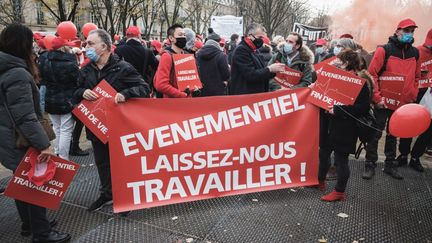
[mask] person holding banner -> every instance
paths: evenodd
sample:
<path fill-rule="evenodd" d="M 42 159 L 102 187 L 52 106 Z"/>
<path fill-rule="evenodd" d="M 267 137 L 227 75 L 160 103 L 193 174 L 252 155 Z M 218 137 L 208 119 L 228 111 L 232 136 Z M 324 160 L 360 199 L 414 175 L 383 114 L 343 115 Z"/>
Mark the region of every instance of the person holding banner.
<path fill-rule="evenodd" d="M 231 70 L 230 95 L 252 94 L 256 93 L 269 92 L 269 80 L 275 77 L 276 73 L 284 71 L 284 64 L 280 63 L 275 63 L 266 67 L 266 65 L 258 55 L 256 51 L 263 46 L 264 42 L 263 38 L 265 34 L 264 29 L 260 24 L 252 23 L 246 28 L 245 35 L 240 43 L 235 50 L 233 54 Z"/>
<path fill-rule="evenodd" d="M 328 134 L 325 138 L 325 147 L 321 142 L 322 138 L 320 136 L 319 163 L 319 172 L 318 177 L 319 183 L 318 188 L 325 191 L 325 179 L 330 167 L 330 155 L 334 150 L 334 158 L 336 166 L 337 182 L 334 191 L 322 197 L 321 200 L 326 201 L 342 201 L 346 199 L 345 191 L 348 180 L 350 176 L 350 171 L 348 163 L 349 154 L 355 154 L 358 135 L 356 119 L 366 115 L 369 111 L 370 107 L 370 97 L 372 93 L 373 82 L 365 70 L 359 71 L 361 62 L 360 57 L 354 50 L 347 49 L 337 55 L 336 63 L 339 63 L 338 67 L 342 70 L 356 74 L 367 81 L 361 90 L 353 105 L 334 105 L 328 112 L 328 117 L 329 121 Z"/>
<path fill-rule="evenodd" d="M 394 111 L 389 109 L 387 100 L 382 94 L 382 89 L 379 80 L 385 71 L 405 76 L 403 87 L 402 95 L 399 101 L 402 105 L 415 102 L 418 92 L 418 85 L 421 73 L 418 49 L 412 46 L 414 42 L 413 34 L 417 26 L 413 20 L 409 19 L 401 20 L 398 25 L 394 35 L 389 38 L 389 42 L 385 45 L 377 48 L 368 69 L 374 80 L 374 94 L 373 101 L 376 107 L 375 112 L 377 123 L 377 128 L 383 131 Z M 396 179 L 402 180 L 403 176 L 398 173 L 396 162 L 396 149 L 397 139 L 388 132 L 388 124 L 385 145 L 385 164 L 383 172 Z M 378 157 L 377 150 L 378 144 L 383 132 L 376 132 L 371 142 L 366 145 L 366 154 L 365 171 L 363 175 L 363 179 L 370 179 L 374 176 L 376 164 Z M 399 161 L 406 158 L 400 156 Z"/>
<path fill-rule="evenodd" d="M 324 39 L 318 39 L 315 43 L 315 57 L 314 64 L 316 64 L 325 60 L 329 53 L 327 51 L 327 41 Z"/>
<path fill-rule="evenodd" d="M 404 166 L 408 165 L 408 156 L 411 152 L 411 159 L 409 165 L 414 170 L 419 172 L 423 172 L 424 168 L 420 162 L 419 158 L 423 155 L 424 151 L 429 144 L 432 139 L 430 129 L 418 137 L 411 151 L 411 148 L 412 138 L 400 138 L 399 149 L 400 154 L 398 157 L 398 166 Z M 416 103 L 420 103 L 425 94 L 428 87 L 432 87 L 432 29 L 430 29 L 427 35 L 423 45 L 416 47 L 419 51 L 419 61 L 421 69 L 421 79 L 419 85 L 419 92 L 417 96 Z M 431 94 L 427 94 L 428 96 Z"/>
<path fill-rule="evenodd" d="M 281 43 L 278 47 L 279 50 L 277 54 L 272 57 L 268 64 L 269 65 L 276 63 L 281 63 L 295 70 L 302 72 L 302 76 L 298 84 L 293 86 L 292 88 L 306 87 L 313 83 L 312 77 L 313 69 L 314 55 L 310 49 L 307 46 L 303 45 L 303 38 L 298 33 L 294 33 L 289 34 L 287 38 L 285 43 Z M 270 84 L 272 91 L 280 89 L 282 87 L 273 79 Z"/>
<path fill-rule="evenodd" d="M 163 53 L 162 53 L 160 62 L 154 78 L 154 86 L 157 91 L 162 94 L 164 98 L 185 98 L 191 95 L 190 90 L 188 89 L 181 91 L 178 89 L 177 78 L 175 72 L 173 54 L 183 54 L 185 53 L 184 49 L 187 43 L 184 30 L 182 25 L 178 24 L 174 24 L 168 28 L 167 33 L 168 38 L 171 44 L 171 46 L 166 47 Z M 201 92 L 195 88 L 191 96 L 197 96 Z"/>
<path fill-rule="evenodd" d="M 101 29 L 90 31 L 90 33 L 87 39 L 86 55 L 92 61 L 81 69 L 81 73 L 79 81 L 79 86 L 74 94 L 77 104 L 83 99 L 91 101 L 97 100 L 100 96 L 91 90 L 103 80 L 105 80 L 118 92 L 114 98 L 114 103 L 121 103 L 130 98 L 143 97 L 148 97 L 150 92 L 148 84 L 143 80 L 141 76 L 132 65 L 125 61 L 119 59 L 119 57 L 111 52 L 112 43 L 110 35 L 106 31 Z M 112 202 L 112 190 L 108 144 L 105 144 L 99 139 L 86 127 L 87 138 L 91 141 L 94 153 L 95 163 L 97 167 L 100 181 L 101 182 L 100 197 L 93 203 L 89 206 L 88 210 L 93 211 L 98 210 L 106 204 Z"/>
<path fill-rule="evenodd" d="M 0 161 L 3 166 L 13 171 L 17 169 L 19 164 L 29 147 L 20 148 L 16 147 L 17 129 L 28 142 L 34 148 L 41 152 L 38 158 L 38 162 L 43 163 L 48 162 L 53 154 L 48 136 L 38 119 L 42 119 L 42 114 L 39 102 L 39 92 L 35 82 L 37 74 L 37 68 L 32 58 L 32 53 L 33 33 L 28 27 L 18 24 L 12 24 L 3 29 L 0 35 L 0 135 Z M 16 206 L 22 223 L 21 230 L 22 236 L 28 236 L 32 233 L 32 242 L 67 242 L 71 237 L 69 234 L 57 232 L 51 228 L 56 222 L 55 220 L 50 222 L 47 218 L 46 212 L 46 208 L 34 205 L 23 201 L 15 200 Z"/>

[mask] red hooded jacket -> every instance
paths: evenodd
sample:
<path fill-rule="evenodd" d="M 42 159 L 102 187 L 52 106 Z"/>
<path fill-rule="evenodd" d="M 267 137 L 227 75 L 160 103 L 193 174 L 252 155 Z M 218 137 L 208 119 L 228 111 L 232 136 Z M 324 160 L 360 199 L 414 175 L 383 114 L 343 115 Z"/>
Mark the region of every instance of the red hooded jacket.
<path fill-rule="evenodd" d="M 420 65 L 421 70 L 427 70 L 429 71 L 429 75 L 432 75 L 432 48 L 431 50 L 432 44 L 432 29 L 430 29 L 426 37 L 424 44 L 421 46 L 417 47 L 419 51 L 420 57 L 419 59 Z"/>
<path fill-rule="evenodd" d="M 386 71 L 406 76 L 406 79 L 403 91 L 402 98 L 402 103 L 411 103 L 416 100 L 418 92 L 418 84 L 421 72 L 419 58 L 419 51 L 410 44 L 401 43 L 398 39 L 396 35 L 389 38 L 389 42 L 384 46 L 378 47 L 369 66 L 368 70 L 374 80 L 374 90 L 373 103 L 379 103 L 382 99 L 380 87 L 378 80 L 378 76 L 382 73 L 387 54 L 387 63 L 384 69 Z"/>

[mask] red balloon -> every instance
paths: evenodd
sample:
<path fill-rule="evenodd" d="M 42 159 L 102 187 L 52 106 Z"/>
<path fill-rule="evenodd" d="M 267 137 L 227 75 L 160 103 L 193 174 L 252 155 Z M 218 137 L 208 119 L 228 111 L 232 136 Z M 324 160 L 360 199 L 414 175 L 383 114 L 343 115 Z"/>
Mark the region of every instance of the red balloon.
<path fill-rule="evenodd" d="M 57 34 L 62 38 L 68 40 L 73 39 L 76 37 L 77 33 L 77 29 L 75 25 L 70 21 L 63 21 L 65 22 L 61 22 L 57 27 Z"/>
<path fill-rule="evenodd" d="M 82 28 L 82 32 L 85 38 L 87 38 L 90 31 L 98 29 L 98 26 L 92 23 L 88 23 L 84 24 Z"/>
<path fill-rule="evenodd" d="M 405 138 L 410 138 L 418 136 L 428 129 L 431 121 L 431 115 L 427 109 L 423 106 L 418 104 L 407 104 L 398 108 L 393 114 L 390 119 L 389 124 L 389 130 L 390 134 L 396 137 Z"/>
<path fill-rule="evenodd" d="M 53 39 L 57 38 L 56 37 L 55 35 L 49 34 L 47 35 L 43 38 L 43 40 L 44 44 L 46 48 L 46 49 L 51 50 L 52 50 L 52 43 Z"/>

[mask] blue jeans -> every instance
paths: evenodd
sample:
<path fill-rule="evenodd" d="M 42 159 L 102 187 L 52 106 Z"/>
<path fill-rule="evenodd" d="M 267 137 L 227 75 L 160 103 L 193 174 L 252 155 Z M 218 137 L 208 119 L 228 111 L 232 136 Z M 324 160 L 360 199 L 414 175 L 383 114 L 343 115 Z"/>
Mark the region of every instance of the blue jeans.
<path fill-rule="evenodd" d="M 45 112 L 45 100 L 46 90 L 47 90 L 45 85 L 41 85 L 39 90 L 40 96 L 40 101 L 41 111 L 44 112 Z"/>

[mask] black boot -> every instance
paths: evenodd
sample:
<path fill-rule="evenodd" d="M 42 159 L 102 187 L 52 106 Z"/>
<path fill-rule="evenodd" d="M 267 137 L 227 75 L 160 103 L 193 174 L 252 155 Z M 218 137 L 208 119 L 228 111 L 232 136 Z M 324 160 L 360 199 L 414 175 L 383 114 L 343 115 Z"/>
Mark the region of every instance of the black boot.
<path fill-rule="evenodd" d="M 362 178 L 368 180 L 373 178 L 375 174 L 375 170 L 376 164 L 372 162 L 366 161 L 365 166 L 365 170 L 362 175 Z"/>
<path fill-rule="evenodd" d="M 21 235 L 26 237 L 31 235 L 31 233 L 30 226 L 23 224 L 22 223 L 21 230 Z M 57 225 L 57 221 L 54 219 L 50 221 L 49 222 L 50 226 L 53 227 Z"/>
<path fill-rule="evenodd" d="M 407 166 L 408 164 L 408 156 L 404 155 L 399 155 L 396 160 L 397 161 L 397 165 L 398 167 Z"/>
<path fill-rule="evenodd" d="M 89 155 L 89 152 L 88 151 L 84 151 L 78 146 L 71 146 L 69 153 L 69 155 L 74 156 L 85 156 Z"/>
<path fill-rule="evenodd" d="M 46 234 L 40 236 L 34 237 L 33 236 L 32 242 L 35 243 L 57 243 L 68 242 L 71 238 L 71 236 L 70 235 L 66 233 L 62 233 L 52 230 L 52 231 Z"/>
<path fill-rule="evenodd" d="M 392 162 L 387 162 L 386 160 L 385 165 L 383 171 L 385 173 L 389 175 L 395 179 L 402 180 L 403 178 L 403 176 L 399 174 L 399 173 L 396 167 Z"/>
<path fill-rule="evenodd" d="M 419 158 L 411 158 L 409 165 L 411 168 L 419 172 L 424 172 L 424 167 L 422 166 Z"/>

